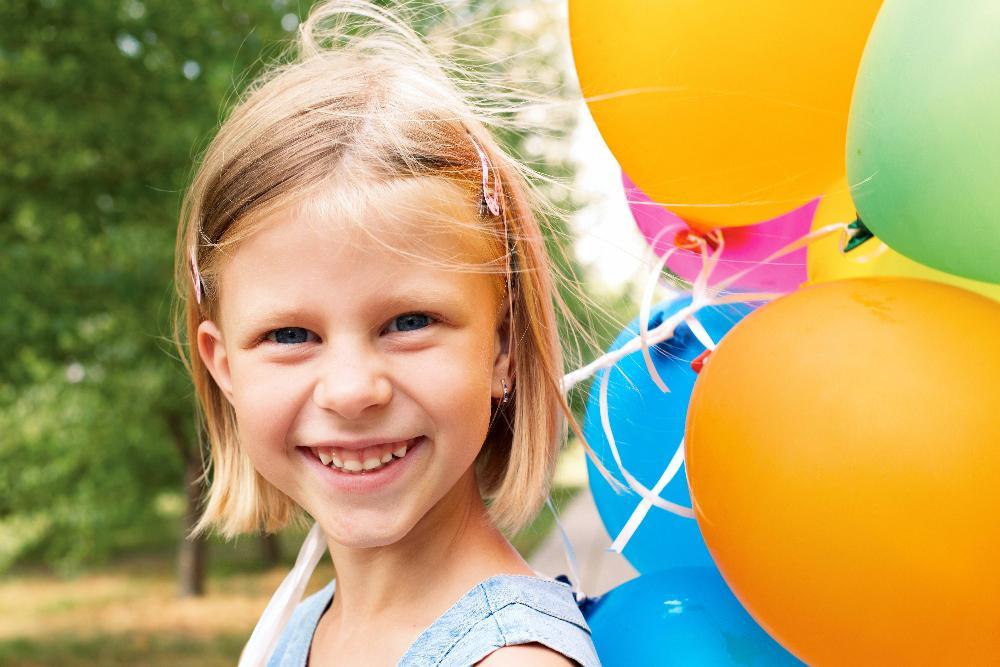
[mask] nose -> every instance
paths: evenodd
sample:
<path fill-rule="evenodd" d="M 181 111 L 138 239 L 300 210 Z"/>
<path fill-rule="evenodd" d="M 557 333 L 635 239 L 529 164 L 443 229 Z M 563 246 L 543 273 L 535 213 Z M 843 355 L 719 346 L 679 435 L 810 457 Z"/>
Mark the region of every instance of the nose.
<path fill-rule="evenodd" d="M 346 419 L 355 419 L 374 406 L 386 405 L 392 397 L 392 383 L 386 374 L 381 360 L 377 355 L 357 349 L 348 350 L 342 348 L 337 352 L 331 350 L 331 354 L 322 363 L 313 391 L 313 401 L 320 407 L 337 413 Z"/>

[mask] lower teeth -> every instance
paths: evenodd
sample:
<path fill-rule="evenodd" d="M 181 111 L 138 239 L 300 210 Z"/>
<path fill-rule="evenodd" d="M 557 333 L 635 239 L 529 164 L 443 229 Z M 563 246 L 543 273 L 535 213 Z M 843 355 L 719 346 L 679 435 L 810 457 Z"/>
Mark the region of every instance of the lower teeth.
<path fill-rule="evenodd" d="M 350 474 L 362 475 L 366 473 L 371 473 L 382 469 L 388 466 L 391 462 L 380 465 L 375 468 L 367 469 L 363 469 L 359 471 L 348 471 L 344 469 L 339 469 Z"/>

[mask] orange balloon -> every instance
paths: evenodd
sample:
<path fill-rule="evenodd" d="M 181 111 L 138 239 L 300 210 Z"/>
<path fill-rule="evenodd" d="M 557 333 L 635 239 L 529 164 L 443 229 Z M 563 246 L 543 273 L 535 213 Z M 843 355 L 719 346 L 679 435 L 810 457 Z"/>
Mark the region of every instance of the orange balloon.
<path fill-rule="evenodd" d="M 1000 649 L 1000 303 L 946 284 L 908 278 L 868 277 L 812 285 L 757 309 L 733 328 L 710 357 L 696 383 L 689 408 L 686 441 L 686 468 L 699 527 L 719 570 L 748 611 L 776 640 L 809 665 L 997 665 Z"/>
<path fill-rule="evenodd" d="M 846 170 L 845 145 L 852 92 L 861 56 L 882 0 L 834 0 L 734 2 L 730 0 L 570 0 L 569 33 L 581 89 L 598 129 L 624 171 L 649 197 L 700 229 L 756 224 L 800 207 L 820 194 Z"/>

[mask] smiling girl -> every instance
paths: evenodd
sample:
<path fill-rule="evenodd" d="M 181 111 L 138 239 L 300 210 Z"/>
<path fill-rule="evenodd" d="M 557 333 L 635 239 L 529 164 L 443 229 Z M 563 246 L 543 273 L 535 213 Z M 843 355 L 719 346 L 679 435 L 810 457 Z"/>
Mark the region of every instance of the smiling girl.
<path fill-rule="evenodd" d="M 414 33 L 386 11 L 356 1 L 317 5 L 301 28 L 299 58 L 259 79 L 229 116 L 204 154 L 183 206 L 177 252 L 185 352 L 209 439 L 213 472 L 204 514 L 193 533 L 214 529 L 228 537 L 265 530 L 271 532 L 311 515 L 331 555 L 338 578 L 301 603 L 268 647 L 269 665 L 598 665 L 588 629 L 567 584 L 538 576 L 504 537 L 533 519 L 547 495 L 556 455 L 572 417 L 560 387 L 563 369 L 553 304 L 560 304 L 530 188 L 520 165 L 500 150 L 476 112 Z M 348 14 L 367 20 L 367 30 L 348 29 Z"/>

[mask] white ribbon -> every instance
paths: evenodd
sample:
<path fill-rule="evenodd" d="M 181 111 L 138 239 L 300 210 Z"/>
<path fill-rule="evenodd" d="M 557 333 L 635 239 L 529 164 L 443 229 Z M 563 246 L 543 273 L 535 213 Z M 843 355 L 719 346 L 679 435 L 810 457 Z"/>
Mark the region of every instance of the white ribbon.
<path fill-rule="evenodd" d="M 646 516 L 653 504 L 645 498 L 643 498 L 615 539 L 611 546 L 610 550 L 620 554 L 624 549 Z M 666 487 L 674 478 L 680 469 L 684 459 L 684 440 L 682 439 L 671 460 L 659 479 L 652 489 L 652 494 L 659 496 Z"/>
<path fill-rule="evenodd" d="M 663 255 L 650 273 L 640 305 L 639 324 L 639 335 L 641 348 L 644 361 L 652 380 L 663 393 L 669 393 L 669 389 L 661 377 L 652 361 L 649 351 L 649 334 L 648 323 L 653 295 L 663 269 L 669 259 L 679 248 L 673 245 Z M 651 248 L 656 248 L 659 239 L 666 233 L 684 225 L 676 223 L 665 227 L 658 232 L 651 243 Z"/>
<path fill-rule="evenodd" d="M 687 518 L 694 518 L 693 509 L 662 499 L 647 488 L 624 468 L 613 435 L 608 415 L 607 392 L 610 369 L 602 374 L 600 388 L 600 414 L 602 426 L 613 457 L 628 486 L 643 499 L 647 500 L 650 504 Z"/>
<path fill-rule="evenodd" d="M 550 495 L 546 500 L 548 506 L 551 512 L 560 535 L 568 567 L 570 572 L 571 584 L 575 598 L 578 602 L 586 597 L 581 587 L 582 581 L 579 574 L 578 561 L 576 557 L 574 549 L 568 535 L 559 519 L 558 513 Z"/>
<path fill-rule="evenodd" d="M 287 623 L 301 599 L 312 574 L 327 548 L 325 536 L 318 522 L 312 527 L 305 539 L 292 569 L 275 592 L 254 629 L 239 659 L 238 667 L 265 667 Z"/>
<path fill-rule="evenodd" d="M 700 322 L 693 315 L 685 319 L 685 322 L 700 343 L 708 350 L 713 351 L 716 349 L 716 344 L 710 335 Z"/>

